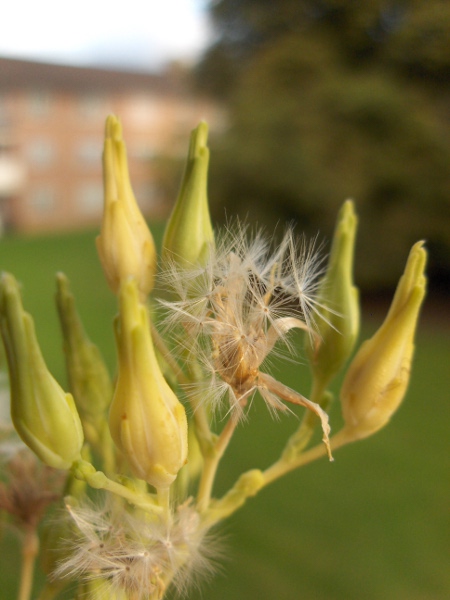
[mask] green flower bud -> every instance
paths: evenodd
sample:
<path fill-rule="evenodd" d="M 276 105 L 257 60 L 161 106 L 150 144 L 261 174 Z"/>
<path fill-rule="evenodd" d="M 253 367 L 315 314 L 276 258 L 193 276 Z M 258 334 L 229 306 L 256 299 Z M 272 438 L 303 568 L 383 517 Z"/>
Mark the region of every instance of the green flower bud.
<path fill-rule="evenodd" d="M 143 302 L 153 288 L 157 262 L 153 238 L 136 202 L 130 182 L 125 145 L 123 141 L 120 122 L 115 116 L 108 116 L 106 123 L 103 159 L 104 181 L 104 209 L 101 232 L 96 241 L 99 255 L 109 286 L 117 294 L 120 288 L 121 283 L 131 276 L 137 281 L 141 299 Z"/>
<path fill-rule="evenodd" d="M 353 264 L 355 237 L 357 225 L 357 220 L 352 201 L 346 201 L 339 212 L 326 274 L 321 282 L 318 294 L 318 302 L 321 307 L 321 319 L 317 322 L 318 332 L 318 338 L 308 337 L 306 341 L 306 349 L 310 364 L 315 380 L 325 387 L 340 370 L 348 359 L 353 349 L 359 330 L 359 297 L 357 288 L 353 284 Z"/>
<path fill-rule="evenodd" d="M 64 339 L 64 349 L 70 389 L 82 416 L 90 421 L 95 422 L 103 418 L 104 414 L 112 399 L 113 389 L 109 374 L 99 350 L 89 339 L 86 334 L 76 309 L 74 297 L 70 290 L 68 278 L 62 273 L 58 273 L 56 299 L 59 316 Z"/>
<path fill-rule="evenodd" d="M 49 466 L 60 469 L 68 469 L 74 461 L 80 459 L 80 454 L 83 443 L 83 433 L 81 423 L 71 394 L 66 394 L 48 371 L 43 358 L 36 338 L 33 320 L 30 315 L 23 310 L 18 284 L 12 275 L 3 274 L 0 285 L 0 325 L 8 361 L 11 391 L 11 414 L 14 425 L 21 438 L 40 459 Z"/>
<path fill-rule="evenodd" d="M 110 429 L 114 441 L 127 459 L 134 475 L 157 488 L 166 488 L 174 481 L 181 467 L 185 464 L 187 457 L 187 421 L 184 408 L 164 378 L 157 361 L 151 337 L 146 307 L 139 303 L 137 288 L 135 280 L 130 280 L 122 284 L 119 297 L 120 313 L 116 325 L 116 340 L 119 360 L 118 377 L 110 412 Z"/>
<path fill-rule="evenodd" d="M 209 213 L 207 194 L 207 177 L 209 158 L 209 150 L 206 145 L 208 132 L 208 125 L 202 121 L 191 134 L 188 156 L 180 191 L 175 205 L 166 227 L 162 248 L 162 261 L 172 260 L 181 266 L 189 267 L 205 260 L 210 246 L 215 241 Z"/>
<path fill-rule="evenodd" d="M 345 429 L 348 435 L 354 439 L 367 437 L 383 427 L 389 420 L 400 404 L 406 392 L 409 380 L 414 347 L 414 337 L 420 308 L 425 295 L 426 281 L 424 274 L 426 255 L 422 242 L 418 242 L 412 248 L 403 275 L 400 280 L 390 309 L 384 322 L 372 338 L 364 342 L 350 365 L 341 390 L 342 409 L 345 422 Z"/>

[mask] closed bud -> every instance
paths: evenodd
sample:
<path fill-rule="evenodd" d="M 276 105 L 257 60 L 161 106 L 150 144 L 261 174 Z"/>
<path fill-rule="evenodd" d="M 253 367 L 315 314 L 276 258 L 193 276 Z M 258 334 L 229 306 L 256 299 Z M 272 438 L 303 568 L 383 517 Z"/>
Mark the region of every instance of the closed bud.
<path fill-rule="evenodd" d="M 425 294 L 426 280 L 424 273 L 426 254 L 421 241 L 412 247 L 404 273 L 400 280 L 392 303 L 384 323 L 370 340 L 364 342 L 350 365 L 341 390 L 342 409 L 345 422 L 345 429 L 348 435 L 354 439 L 367 437 L 383 427 L 389 420 L 400 404 L 406 392 L 409 380 L 414 347 L 414 336 L 420 308 Z"/>
<path fill-rule="evenodd" d="M 203 121 L 191 133 L 189 152 L 180 191 L 175 205 L 167 224 L 164 236 L 162 250 L 162 261 L 173 261 L 180 266 L 190 267 L 207 259 L 209 249 L 214 240 L 208 205 L 207 192 L 207 178 L 209 158 L 209 150 L 206 145 L 208 132 L 208 125 Z"/>
<path fill-rule="evenodd" d="M 1 329 L 7 356 L 10 377 L 11 397 L 11 414 L 14 425 L 21 438 L 40 459 L 49 466 L 60 469 L 68 469 L 80 456 L 83 440 L 82 426 L 71 394 L 66 394 L 48 371 L 36 338 L 33 320 L 23 309 L 18 285 L 14 277 L 8 274 L 3 274 L 0 286 L 0 307 Z"/>
<path fill-rule="evenodd" d="M 319 288 L 318 297 L 321 318 L 317 322 L 318 337 L 309 336 L 306 340 L 306 349 L 314 377 L 324 388 L 340 370 L 352 352 L 359 330 L 359 302 L 358 291 L 353 282 L 353 264 L 355 237 L 357 225 L 357 220 L 352 202 L 347 200 L 342 207 L 339 213 L 327 270 Z"/>
<path fill-rule="evenodd" d="M 134 475 L 157 488 L 166 488 L 174 481 L 181 467 L 185 464 L 187 456 L 187 421 L 184 408 L 164 378 L 157 361 L 151 337 L 146 307 L 140 304 L 135 280 L 130 280 L 122 285 L 119 297 L 120 314 L 116 323 L 116 340 L 119 360 L 118 377 L 110 412 L 110 428 L 113 440 L 126 458 Z"/>
<path fill-rule="evenodd" d="M 156 252 L 153 238 L 137 204 L 130 182 L 125 145 L 123 141 L 120 122 L 115 116 L 109 116 L 106 123 L 103 157 L 104 187 L 104 210 L 100 235 L 97 239 L 97 249 L 109 285 L 116 295 L 122 282 L 132 277 L 136 280 L 142 302 L 153 288 L 156 269 Z"/>
<path fill-rule="evenodd" d="M 106 366 L 98 348 L 88 339 L 76 309 L 74 296 L 71 292 L 68 279 L 63 273 L 57 273 L 57 285 L 56 300 L 64 341 L 64 351 L 70 388 L 82 416 L 94 424 L 103 419 L 105 412 L 111 401 L 112 395 L 112 383 Z"/>

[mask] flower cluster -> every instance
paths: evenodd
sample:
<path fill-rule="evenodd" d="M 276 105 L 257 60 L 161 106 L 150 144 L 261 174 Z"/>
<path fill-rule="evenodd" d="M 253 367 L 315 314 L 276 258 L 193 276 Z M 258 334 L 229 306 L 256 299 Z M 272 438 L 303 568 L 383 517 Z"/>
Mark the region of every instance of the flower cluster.
<path fill-rule="evenodd" d="M 70 392 L 66 393 L 48 370 L 40 349 L 32 318 L 23 308 L 19 283 L 9 273 L 0 277 L 0 326 L 9 368 L 12 422 L 27 448 L 5 463 L 0 492 L 0 508 L 21 522 L 25 532 L 20 600 L 31 598 L 34 560 L 41 543 L 42 565 L 47 578 L 40 599 L 53 600 L 70 584 L 77 600 L 161 600 L 171 587 L 185 594 L 188 583 L 212 573 L 216 540 L 215 525 L 231 515 L 262 488 L 292 470 L 335 451 L 340 446 L 371 435 L 387 423 L 407 392 L 418 314 L 425 294 L 425 250 L 420 242 L 413 247 L 386 320 L 372 339 L 363 344 L 348 368 L 340 394 L 344 425 L 331 436 L 328 413 L 331 380 L 344 368 L 354 348 L 359 326 L 358 294 L 352 278 L 353 254 L 357 221 L 352 202 L 346 201 L 339 213 L 329 260 L 289 228 L 277 247 L 264 237 L 235 222 L 223 234 L 213 232 L 207 201 L 207 127 L 204 122 L 192 133 L 186 168 L 179 195 L 165 231 L 159 264 L 152 236 L 140 212 L 131 187 L 120 123 L 113 115 L 107 119 L 104 151 L 105 211 L 97 247 L 107 281 L 118 299 L 118 315 L 114 322 L 118 364 L 116 376 L 112 378 L 97 347 L 90 341 L 79 317 L 67 277 L 58 273 L 56 299 L 63 337 Z M 264 470 L 254 468 L 240 474 L 233 486 L 221 497 L 214 497 L 215 475 L 238 426 L 245 427 L 256 392 L 262 397 L 272 415 L 293 412 L 292 405 L 307 409 L 275 462 Z M 292 388 L 273 376 L 271 365 L 273 356 L 290 359 L 303 349 L 313 377 L 309 395 L 300 376 Z M 48 503 L 59 502 L 59 511 L 38 530 L 38 524 Z M 154 303 L 148 301 L 151 292 L 166 312 L 160 332 Z M 323 444 L 311 443 L 317 426 L 322 428 Z M 305 337 L 301 346 L 293 332 L 297 330 Z M 160 283 L 155 288 L 156 270 L 160 270 Z M 63 483 L 65 498 L 57 500 Z"/>

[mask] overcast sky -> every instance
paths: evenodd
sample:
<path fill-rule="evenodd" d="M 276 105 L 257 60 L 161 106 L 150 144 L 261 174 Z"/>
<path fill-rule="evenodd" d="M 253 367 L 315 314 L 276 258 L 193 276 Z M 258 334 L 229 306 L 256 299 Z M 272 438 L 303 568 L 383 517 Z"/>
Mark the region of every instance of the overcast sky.
<path fill-rule="evenodd" d="M 175 59 L 193 60 L 201 52 L 211 36 L 205 9 L 206 0 L 74 0 L 67 2 L 59 0 L 12 0 L 4 5 L 0 22 L 0 56 L 58 62 L 80 65 L 106 65 L 151 70 L 160 67 L 164 62 Z"/>

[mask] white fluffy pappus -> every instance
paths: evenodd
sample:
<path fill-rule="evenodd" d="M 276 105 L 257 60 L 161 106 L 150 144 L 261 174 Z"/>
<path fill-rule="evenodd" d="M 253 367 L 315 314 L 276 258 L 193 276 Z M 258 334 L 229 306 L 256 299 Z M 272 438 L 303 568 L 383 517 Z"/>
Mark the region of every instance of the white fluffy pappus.
<path fill-rule="evenodd" d="M 323 258 L 313 243 L 308 244 L 303 237 L 296 241 L 291 229 L 287 230 L 279 246 L 272 252 L 269 241 L 259 233 L 249 237 L 245 227 L 238 225 L 227 229 L 226 234 L 211 248 L 206 264 L 181 268 L 174 260 L 162 274 L 162 284 L 176 299 L 161 302 L 166 312 L 165 321 L 166 331 L 171 332 L 182 359 L 202 365 L 206 378 L 195 381 L 187 391 L 202 397 L 216 409 L 220 410 L 228 398 L 228 412 L 235 418 L 242 418 L 245 414 L 244 408 L 255 392 L 259 391 L 271 412 L 289 410 L 283 401 L 304 406 L 316 413 L 321 419 L 325 441 L 328 445 L 328 417 L 320 407 L 277 381 L 261 370 L 266 359 L 276 350 L 275 345 L 282 345 L 291 350 L 287 334 L 294 328 L 306 330 L 310 336 L 316 336 L 314 319 L 321 318 L 322 307 L 315 297 L 323 271 Z"/>
<path fill-rule="evenodd" d="M 188 587 L 216 571 L 214 561 L 219 555 L 218 547 L 211 533 L 202 525 L 199 515 L 188 501 L 180 505 L 168 519 L 151 516 L 139 510 L 129 512 L 122 503 L 107 503 L 102 508 L 88 503 L 81 506 L 72 506 L 69 499 L 66 505 L 67 511 L 65 518 L 72 523 L 72 533 L 64 544 L 63 557 L 53 574 L 55 580 L 68 579 L 83 582 L 95 581 L 105 598 L 124 598 L 135 600 L 144 600 L 162 598 L 168 586 L 173 585 L 180 594 L 184 594 Z"/>

